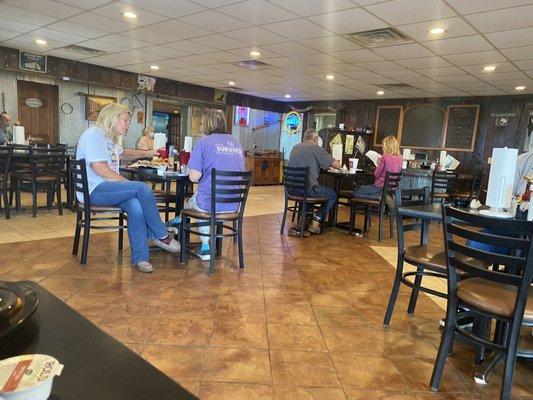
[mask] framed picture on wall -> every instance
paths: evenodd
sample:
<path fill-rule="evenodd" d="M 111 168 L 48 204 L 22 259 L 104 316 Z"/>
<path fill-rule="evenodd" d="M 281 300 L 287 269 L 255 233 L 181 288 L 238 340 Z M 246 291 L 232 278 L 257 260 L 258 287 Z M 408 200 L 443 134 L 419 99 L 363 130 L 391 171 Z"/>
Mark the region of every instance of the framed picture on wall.
<path fill-rule="evenodd" d="M 88 94 L 86 95 L 85 110 L 85 118 L 90 121 L 96 121 L 100 112 L 102 108 L 108 104 L 113 103 L 117 103 L 117 98 L 113 97 L 93 95 Z"/>
<path fill-rule="evenodd" d="M 34 53 L 32 53 L 20 50 L 19 53 L 19 69 L 26 70 L 34 72 L 45 73 L 47 72 L 47 57 L 48 56 Z"/>

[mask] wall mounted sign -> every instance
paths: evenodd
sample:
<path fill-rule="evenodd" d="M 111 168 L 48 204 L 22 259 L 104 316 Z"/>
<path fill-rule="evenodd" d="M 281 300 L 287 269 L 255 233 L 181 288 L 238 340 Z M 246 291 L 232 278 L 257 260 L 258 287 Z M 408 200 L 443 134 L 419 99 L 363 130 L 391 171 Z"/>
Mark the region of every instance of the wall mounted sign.
<path fill-rule="evenodd" d="M 92 121 L 96 121 L 100 112 L 102 108 L 108 104 L 117 102 L 117 98 L 115 97 L 102 96 L 92 95 L 87 94 L 86 97 L 85 112 L 85 116 L 87 120 Z"/>
<path fill-rule="evenodd" d="M 148 76 L 142 75 L 138 75 L 138 89 L 140 90 L 144 90 L 153 91 L 156 83 L 156 78 Z"/>
<path fill-rule="evenodd" d="M 39 108 L 43 106 L 43 102 L 39 99 L 35 98 L 26 98 L 25 103 L 28 107 L 35 108 Z"/>
<path fill-rule="evenodd" d="M 26 70 L 34 72 L 45 73 L 47 72 L 47 56 L 45 55 L 37 54 L 23 51 L 19 51 L 19 69 Z"/>
<path fill-rule="evenodd" d="M 498 117 L 496 118 L 503 117 L 516 117 L 517 115 L 517 113 L 513 112 L 505 112 L 501 113 L 491 113 L 491 117 Z"/>
<path fill-rule="evenodd" d="M 215 89 L 214 92 L 214 101 L 218 103 L 226 103 L 227 92 L 223 90 L 217 89 Z"/>
<path fill-rule="evenodd" d="M 295 111 L 290 111 L 292 112 L 287 113 L 285 117 L 284 124 L 285 127 L 288 132 L 292 133 L 296 133 L 300 128 L 302 120 L 300 115 L 299 113 Z"/>
<path fill-rule="evenodd" d="M 234 125 L 244 126 L 248 126 L 249 124 L 250 108 L 248 107 L 240 106 L 236 106 L 235 109 Z"/>

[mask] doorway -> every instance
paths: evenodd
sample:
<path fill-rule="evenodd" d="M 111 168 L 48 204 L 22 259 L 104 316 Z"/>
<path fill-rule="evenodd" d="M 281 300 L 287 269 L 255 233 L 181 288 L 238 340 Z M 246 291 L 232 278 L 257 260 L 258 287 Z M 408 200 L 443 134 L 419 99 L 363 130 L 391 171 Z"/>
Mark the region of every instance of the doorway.
<path fill-rule="evenodd" d="M 167 143 L 175 148 L 180 149 L 181 147 L 181 120 L 182 108 L 178 105 L 172 103 L 159 101 L 153 101 L 152 121 L 152 125 L 154 129 L 154 132 L 161 132 L 167 134 Z"/>
<path fill-rule="evenodd" d="M 58 95 L 58 86 L 46 84 L 17 80 L 18 100 L 18 119 L 25 130 L 26 137 L 31 136 L 33 142 L 41 143 L 54 144 L 58 143 L 59 134 Z"/>

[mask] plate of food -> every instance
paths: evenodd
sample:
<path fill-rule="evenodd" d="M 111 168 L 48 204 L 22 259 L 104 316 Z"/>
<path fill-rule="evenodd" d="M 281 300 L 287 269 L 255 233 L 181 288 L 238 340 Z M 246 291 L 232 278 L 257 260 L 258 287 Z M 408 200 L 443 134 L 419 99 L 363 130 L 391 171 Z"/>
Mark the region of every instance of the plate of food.
<path fill-rule="evenodd" d="M 16 299 L 13 305 L 5 312 L 0 314 L 0 338 L 4 336 L 23 323 L 33 315 L 37 308 L 38 304 L 38 296 L 34 289 L 28 285 L 20 282 L 14 282 L 0 281 L 0 289 L 11 293 Z M 6 299 L 11 296 L 6 295 Z"/>

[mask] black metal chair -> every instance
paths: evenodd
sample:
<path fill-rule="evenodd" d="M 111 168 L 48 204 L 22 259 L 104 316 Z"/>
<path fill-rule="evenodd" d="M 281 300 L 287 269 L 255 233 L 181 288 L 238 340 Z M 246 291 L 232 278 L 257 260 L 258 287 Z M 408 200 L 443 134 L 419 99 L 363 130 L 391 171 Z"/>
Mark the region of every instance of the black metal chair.
<path fill-rule="evenodd" d="M 452 350 L 454 338 L 458 337 L 477 346 L 483 346 L 493 350 L 495 358 L 504 361 L 503 380 L 499 399 L 510 400 L 520 333 L 521 324 L 533 326 L 533 292 L 531 285 L 533 274 L 533 224 L 528 221 L 495 219 L 463 211 L 448 206 L 443 208 L 443 223 L 446 253 L 448 295 L 446 321 L 430 384 L 432 390 L 438 392 L 447 356 Z M 474 314 L 494 319 L 503 323 L 506 327 L 504 335 L 496 335 L 493 341 L 487 339 L 484 334 L 480 336 L 474 332 L 468 331 L 457 323 L 457 307 L 466 308 Z M 491 269 L 480 268 L 474 262 L 464 261 L 464 257 L 498 266 Z M 490 246 L 482 250 L 465 243 L 465 239 Z M 458 280 L 458 272 L 469 275 L 466 279 Z"/>
<path fill-rule="evenodd" d="M 432 175 L 431 196 L 432 203 L 436 200 L 442 202 L 446 202 L 450 198 L 450 194 L 453 190 L 457 179 L 457 174 L 452 172 L 442 171 L 437 171 L 435 170 Z"/>
<path fill-rule="evenodd" d="M 475 171 L 472 176 L 466 190 L 462 190 L 456 189 L 452 190 L 450 194 L 450 200 L 454 202 L 459 202 L 465 205 L 468 205 L 472 199 L 478 199 L 480 191 L 482 182 L 485 174 L 483 171 Z M 460 175 L 458 177 L 460 180 Z"/>
<path fill-rule="evenodd" d="M 363 208 L 365 217 L 363 231 L 366 232 L 370 225 L 372 209 L 376 209 L 378 216 L 378 241 L 382 241 L 383 231 L 383 218 L 388 207 L 389 209 L 389 225 L 390 237 L 393 238 L 393 219 L 392 210 L 387 203 L 387 199 L 389 199 L 389 204 L 393 203 L 392 198 L 401 181 L 402 173 L 386 172 L 385 181 L 379 198 L 372 198 L 356 196 L 352 196 L 349 200 L 350 204 L 350 217 L 349 234 L 352 234 L 354 229 L 356 212 L 358 208 Z"/>
<path fill-rule="evenodd" d="M 183 209 L 179 235 L 181 245 L 180 262 L 185 263 L 185 254 L 188 250 L 187 245 L 191 234 L 203 237 L 210 236 L 210 257 L 209 274 L 215 274 L 215 256 L 220 257 L 221 251 L 222 239 L 231 237 L 237 240 L 239 259 L 239 268 L 244 269 L 244 259 L 242 229 L 244 212 L 248 194 L 252 179 L 252 171 L 226 171 L 213 168 L 211 172 L 211 212 L 203 212 L 193 209 Z M 235 204 L 238 209 L 234 212 L 217 212 L 217 204 Z M 210 229 L 210 234 L 201 233 L 198 228 L 209 225 Z M 191 218 L 197 219 L 195 223 L 191 223 Z M 224 229 L 229 232 L 224 234 Z"/>
<path fill-rule="evenodd" d="M 37 192 L 46 192 L 47 196 L 47 207 L 51 210 L 53 201 L 55 194 L 59 214 L 62 215 L 61 186 L 62 173 L 65 161 L 65 148 L 61 146 L 59 147 L 48 147 L 29 147 L 29 170 L 25 167 L 20 169 L 18 168 L 14 169 L 11 174 L 11 179 L 16 198 L 16 205 L 17 211 L 21 211 L 21 201 L 20 194 L 22 191 L 31 192 L 32 196 L 32 214 L 35 219 L 38 207 L 37 200 Z M 11 163 L 15 167 L 15 163 Z"/>
<path fill-rule="evenodd" d="M 283 166 L 283 181 L 285 196 L 285 200 L 284 211 L 280 230 L 280 234 L 283 235 L 286 221 L 287 212 L 292 211 L 298 215 L 297 222 L 299 223 L 300 235 L 304 235 L 306 215 L 313 215 L 315 209 L 315 205 L 325 206 L 328 198 L 322 197 L 312 197 L 308 195 L 309 191 L 309 183 L 308 179 L 309 173 L 309 167 L 302 168 Z M 325 222 L 325 217 L 321 221 L 321 231 L 324 232 Z M 289 201 L 293 201 L 295 205 L 289 206 Z"/>
<path fill-rule="evenodd" d="M 10 219 L 10 206 L 8 196 L 8 186 L 12 153 L 13 150 L 12 147 L 6 146 L 0 146 L 0 207 L 1 210 L 3 201 L 4 211 L 6 219 Z"/>
<path fill-rule="evenodd" d="M 107 206 L 94 206 L 90 204 L 90 198 L 88 186 L 87 173 L 85 159 L 79 160 L 70 160 L 70 165 L 71 183 L 74 188 L 75 192 L 76 224 L 75 233 L 72 251 L 72 255 L 77 257 L 82 227 L 83 229 L 83 237 L 82 250 L 80 262 L 81 266 L 86 266 L 87 261 L 90 233 L 91 229 L 118 231 L 118 250 L 123 251 L 123 231 L 128 227 L 123 224 L 127 220 L 127 216 L 119 207 Z M 91 223 L 94 221 L 111 221 L 109 220 L 118 221 L 118 226 L 100 225 L 95 225 Z M 101 218 L 100 215 L 107 215 Z M 115 214 L 110 217 L 109 214 Z M 78 197 L 81 197 L 81 202 Z"/>

